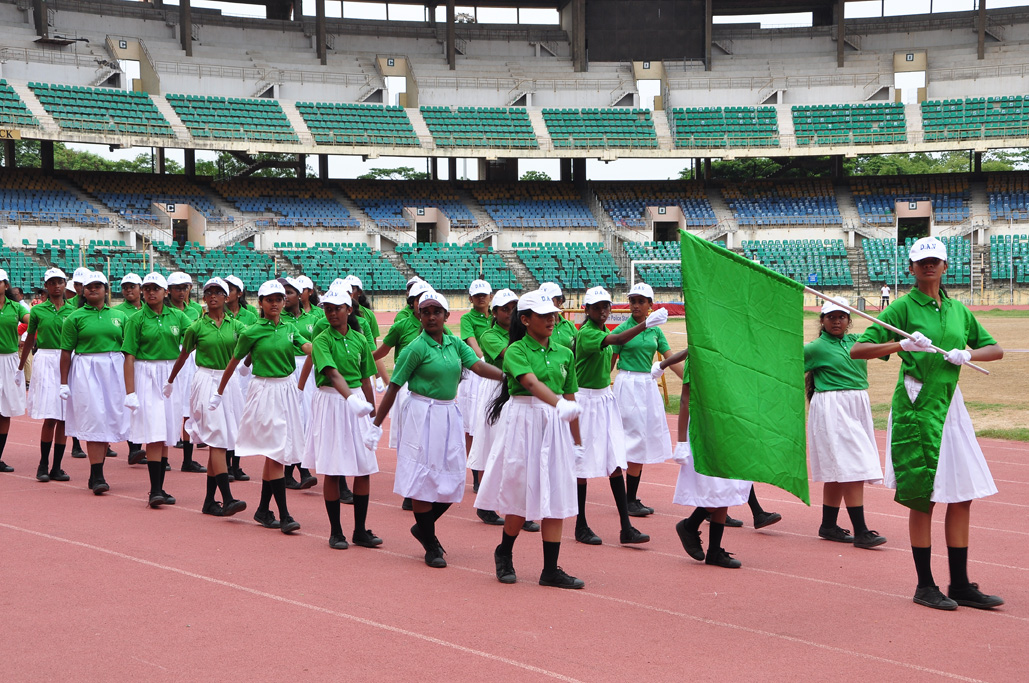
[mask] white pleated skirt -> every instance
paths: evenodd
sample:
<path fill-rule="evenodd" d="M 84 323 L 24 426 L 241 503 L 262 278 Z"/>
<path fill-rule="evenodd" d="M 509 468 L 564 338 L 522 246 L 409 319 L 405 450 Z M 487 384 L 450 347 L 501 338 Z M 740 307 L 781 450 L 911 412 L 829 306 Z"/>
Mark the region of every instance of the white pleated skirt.
<path fill-rule="evenodd" d="M 475 412 L 478 403 L 479 391 L 483 378 L 473 372 L 467 370 L 463 373 L 463 377 L 459 384 L 457 399 L 458 405 L 461 410 L 463 416 L 469 417 L 465 422 L 465 433 L 474 437 L 474 431 L 476 427 L 475 420 L 471 419 Z"/>
<path fill-rule="evenodd" d="M 641 464 L 650 464 L 664 462 L 672 457 L 670 434 L 664 409 L 664 405 L 657 383 L 649 373 L 619 371 L 614 382 L 614 393 L 622 421 L 627 462 Z"/>
<path fill-rule="evenodd" d="M 32 378 L 27 397 L 27 408 L 29 416 L 33 419 L 51 419 L 64 421 L 65 417 L 65 402 L 60 397 L 60 359 L 62 351 L 58 349 L 38 349 L 34 356 Z"/>
<path fill-rule="evenodd" d="M 998 491 L 983 453 L 977 441 L 971 419 L 964 402 L 960 387 L 956 387 L 943 425 L 941 445 L 931 502 L 952 503 L 964 502 L 992 495 Z M 897 489 L 891 455 L 892 433 L 892 411 L 888 423 L 885 480 L 886 487 Z M 904 381 L 909 398 L 913 403 L 921 388 L 921 383 L 909 376 L 905 376 Z"/>
<path fill-rule="evenodd" d="M 308 429 L 302 466 L 323 475 L 336 476 L 363 476 L 379 472 L 375 452 L 364 446 L 363 439 L 370 423 L 369 416 L 357 417 L 347 408 L 347 402 L 334 387 L 326 386 L 318 389 L 312 402 L 311 423 Z"/>
<path fill-rule="evenodd" d="M 879 453 L 875 441 L 873 422 L 868 394 L 865 390 L 818 391 L 812 396 L 807 423 L 808 449 L 812 480 L 818 482 L 853 482 L 882 483 L 883 479 Z"/>
<path fill-rule="evenodd" d="M 305 440 L 300 411 L 301 397 L 294 378 L 290 375 L 279 378 L 254 377 L 248 389 L 235 447 L 237 457 L 264 456 L 285 466 L 302 463 Z"/>
<path fill-rule="evenodd" d="M 195 349 L 186 359 L 173 385 L 173 391 L 172 400 L 176 407 L 180 420 L 184 418 L 189 418 L 191 414 L 190 395 L 192 380 L 197 368 L 195 360 Z"/>
<path fill-rule="evenodd" d="M 397 448 L 400 436 L 400 432 L 403 422 L 403 411 L 411 392 L 405 383 L 397 392 L 391 411 L 391 416 L 388 444 L 390 448 Z"/>
<path fill-rule="evenodd" d="M 315 372 L 313 366 L 304 389 L 301 393 L 301 411 L 302 423 L 306 432 L 310 424 L 312 402 L 317 390 Z M 303 367 L 308 356 L 295 356 L 295 369 L 293 375 L 294 383 L 298 386 Z"/>
<path fill-rule="evenodd" d="M 124 358 L 122 352 L 106 352 L 108 353 L 73 354 L 69 378 L 70 397 L 65 403 L 66 434 L 88 442 L 105 443 L 114 443 L 126 440 L 129 430 L 129 417 L 124 406 L 125 391 L 124 382 Z"/>
<path fill-rule="evenodd" d="M 490 451 L 494 442 L 497 426 L 489 424 L 486 419 L 489 407 L 500 392 L 503 382 L 484 378 L 480 378 L 476 405 L 472 412 L 462 412 L 467 424 L 471 423 L 473 439 L 472 446 L 468 454 L 467 468 L 471 470 L 483 471 Z"/>
<path fill-rule="evenodd" d="M 475 503 L 475 508 L 495 511 L 502 515 L 513 515 L 531 519 L 563 519 L 578 514 L 577 491 L 574 464 L 573 443 L 568 424 L 560 420 L 555 408 L 532 396 L 514 396 L 505 406 L 495 429 L 495 441 L 490 451 Z"/>
<path fill-rule="evenodd" d="M 208 410 L 211 397 L 216 392 L 225 371 L 197 366 L 190 388 L 191 413 L 186 423 L 186 430 L 193 443 L 204 443 L 211 447 L 230 450 L 235 448 L 244 409 L 244 398 L 235 373 L 230 379 L 223 393 L 223 399 L 217 410 Z"/>
<path fill-rule="evenodd" d="M 26 391 L 24 383 L 19 387 L 15 382 L 15 376 L 20 361 L 18 353 L 0 354 L 0 416 L 7 417 L 19 416 L 25 414 L 26 406 Z"/>
<path fill-rule="evenodd" d="M 612 389 L 608 387 L 603 389 L 580 388 L 576 395 L 576 400 L 583 410 L 579 418 L 580 436 L 585 453 L 582 461 L 574 463 L 577 478 L 589 478 L 608 477 L 617 469 L 627 467 L 625 440 L 621 416 Z"/>
<path fill-rule="evenodd" d="M 140 444 L 161 443 L 173 447 L 178 440 L 181 432 L 181 418 L 173 391 L 172 398 L 166 399 L 162 392 L 175 362 L 174 360 L 138 360 L 134 361 L 134 372 L 135 392 L 140 404 L 139 408 L 134 412 L 127 409 L 129 424 L 128 440 Z"/>
<path fill-rule="evenodd" d="M 696 472 L 692 452 L 688 442 L 678 442 L 674 457 L 680 465 L 680 469 L 673 498 L 673 503 L 686 506 L 710 508 L 729 507 L 747 503 L 753 482 L 708 476 Z"/>
<path fill-rule="evenodd" d="M 410 392 L 404 408 L 398 446 L 394 492 L 406 498 L 430 502 L 459 503 L 463 497 L 466 479 L 464 433 L 463 419 L 456 400 L 444 401 L 429 398 Z"/>
<path fill-rule="evenodd" d="M 241 372 L 241 368 L 244 367 L 244 362 L 242 360 L 237 364 L 234 376 L 238 384 L 242 396 L 245 397 L 248 391 L 250 383 L 253 377 L 252 368 L 248 374 L 244 375 Z"/>

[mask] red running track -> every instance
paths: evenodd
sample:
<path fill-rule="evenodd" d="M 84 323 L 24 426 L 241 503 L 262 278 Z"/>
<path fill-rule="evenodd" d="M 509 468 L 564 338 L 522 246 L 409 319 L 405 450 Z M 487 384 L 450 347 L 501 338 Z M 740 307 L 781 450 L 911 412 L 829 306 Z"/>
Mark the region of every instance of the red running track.
<path fill-rule="evenodd" d="M 883 487 L 869 487 L 865 498 L 868 519 L 890 542 L 872 551 L 819 540 L 820 488 L 814 488 L 812 509 L 771 486 L 758 486 L 765 508 L 783 513 L 783 522 L 755 533 L 746 507 L 733 510 L 748 527 L 727 530 L 723 544 L 744 562 L 740 571 L 709 567 L 684 555 L 672 525 L 688 511 L 670 503 L 677 469 L 672 463 L 645 467 L 641 498 L 658 512 L 633 523 L 654 538 L 647 546 L 619 547 L 617 520 L 606 481 L 591 482 L 588 511 L 592 528 L 607 541 L 599 548 L 574 543 L 567 523 L 560 564 L 587 582 L 582 592 L 538 587 L 542 558 L 539 534 L 521 534 L 514 550 L 519 583 L 502 586 L 493 576 L 492 552 L 501 532 L 476 520 L 471 490 L 437 525 L 450 567 L 430 570 L 408 530 L 414 520 L 391 492 L 395 451 L 379 449 L 381 474 L 373 476 L 369 524 L 386 543 L 379 549 L 331 550 L 320 488 L 290 493 L 290 510 L 304 527 L 294 538 L 260 527 L 250 520 L 259 498 L 258 479 L 232 486 L 251 509 L 229 520 L 201 516 L 205 476 L 170 471 L 166 486 L 179 504 L 152 511 L 145 506 L 148 481 L 145 467 L 126 465 L 124 443 L 105 467 L 112 491 L 99 499 L 86 490 L 87 461 L 64 459 L 71 483 L 36 483 L 38 423 L 15 417 L 4 459 L 18 471 L 0 475 L 0 616 L 4 681 L 219 680 L 257 681 L 408 680 L 762 680 L 919 681 L 935 679 L 1010 681 L 1025 677 L 1029 635 L 1029 453 L 1022 443 L 982 441 L 1001 493 L 973 505 L 970 578 L 1008 601 L 1001 610 L 938 612 L 913 604 L 914 574 L 907 540 L 905 512 Z M 936 523 L 934 561 L 937 583 L 948 583 L 942 523 Z M 343 506 L 344 532 L 350 537 L 352 509 Z M 261 468 L 244 460 L 251 476 Z"/>

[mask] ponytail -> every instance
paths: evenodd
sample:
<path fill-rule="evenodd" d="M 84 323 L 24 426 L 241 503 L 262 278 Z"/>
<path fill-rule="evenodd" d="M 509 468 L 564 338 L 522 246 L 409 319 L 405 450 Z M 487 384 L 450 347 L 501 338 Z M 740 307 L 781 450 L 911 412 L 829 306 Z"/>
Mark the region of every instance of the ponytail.
<path fill-rule="evenodd" d="M 504 379 L 501 383 L 501 390 L 489 405 L 487 409 L 487 421 L 491 426 L 495 424 L 499 418 L 503 408 L 511 397 L 508 383 L 506 375 Z M 509 336 L 509 342 L 508 349 L 515 342 L 520 340 L 525 337 L 527 333 L 527 329 L 521 318 L 523 313 L 516 311 L 516 315 L 512 319 L 508 332 Z M 524 315 L 531 316 L 536 314 L 531 311 L 526 311 Z"/>

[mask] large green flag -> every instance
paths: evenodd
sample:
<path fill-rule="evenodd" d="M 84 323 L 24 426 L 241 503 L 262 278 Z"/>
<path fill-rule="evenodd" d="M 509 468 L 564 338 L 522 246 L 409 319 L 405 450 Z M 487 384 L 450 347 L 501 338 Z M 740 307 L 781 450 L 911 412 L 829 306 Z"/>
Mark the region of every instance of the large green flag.
<path fill-rule="evenodd" d="M 805 401 L 803 350 L 803 285 L 689 233 L 681 232 L 682 277 L 690 364 L 690 441 L 697 471 L 710 476 L 765 482 L 784 489 L 810 505 L 806 462 Z"/>

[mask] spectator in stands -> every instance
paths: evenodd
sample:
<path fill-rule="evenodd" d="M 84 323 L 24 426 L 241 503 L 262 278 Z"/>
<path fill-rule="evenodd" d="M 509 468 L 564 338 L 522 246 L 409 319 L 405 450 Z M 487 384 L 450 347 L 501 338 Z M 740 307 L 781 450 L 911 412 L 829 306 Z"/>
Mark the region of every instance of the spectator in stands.
<path fill-rule="evenodd" d="M 181 437 L 174 447 L 183 449 L 183 462 L 181 468 L 182 472 L 206 473 L 206 468 L 193 460 L 194 446 L 185 430 L 185 423 L 189 415 L 189 388 L 196 368 L 195 354 L 192 354 L 182 369 L 183 379 L 176 386 L 178 390 L 172 400 L 181 409 Z M 192 325 L 202 314 L 202 307 L 189 300 L 193 282 L 189 274 L 177 270 L 167 277 L 169 305 L 183 312 Z"/>
<path fill-rule="evenodd" d="M 26 338 L 23 344 L 20 369 L 24 369 L 31 351 L 35 347 L 36 363 L 34 381 L 30 384 L 27 403 L 29 417 L 43 421 L 40 436 L 41 457 L 37 470 L 36 479 L 42 482 L 71 480 L 61 467 L 67 440 L 65 433 L 65 402 L 60 399 L 60 377 L 61 335 L 64 322 L 74 309 L 66 303 L 64 296 L 67 281 L 65 273 L 58 268 L 51 268 L 44 273 L 44 282 L 48 296 L 48 300 L 31 308 Z M 53 446 L 53 461 L 51 466 L 49 458 Z"/>
<path fill-rule="evenodd" d="M 568 319 L 560 315 L 556 322 L 551 340 L 566 347 L 574 351 L 575 336 L 577 331 L 575 325 Z M 552 282 L 542 283 L 539 289 L 550 297 L 555 307 L 561 310 L 565 301 L 562 289 L 558 284 Z"/>
<path fill-rule="evenodd" d="M 230 291 L 224 310 L 227 316 L 236 320 L 245 328 L 257 321 L 258 317 L 253 306 L 247 304 L 245 296 L 245 285 L 241 279 L 234 275 L 229 275 L 225 279 Z M 234 449 L 229 449 L 226 454 L 229 459 L 228 477 L 230 481 L 249 481 L 250 477 L 240 468 L 240 458 L 235 455 Z M 245 398 L 252 375 L 250 367 L 245 364 L 240 364 L 237 368 L 237 379 L 242 394 Z"/>
<path fill-rule="evenodd" d="M 317 306 L 318 297 L 313 291 L 313 283 L 305 275 L 297 278 L 278 278 L 286 293 L 282 316 L 285 321 L 293 325 L 305 339 L 313 339 L 316 324 L 324 319 L 324 313 Z M 301 410 L 302 422 L 305 432 L 309 428 L 311 403 L 318 390 L 314 382 L 300 382 L 303 369 L 309 355 L 301 353 L 295 356 L 295 371 L 293 376 L 301 390 Z M 293 477 L 294 465 L 290 464 L 285 467 L 285 487 L 296 490 L 310 488 L 317 484 L 317 480 L 306 467 L 300 466 L 300 482 Z M 307 291 L 308 309 L 304 308 L 304 291 Z M 311 307 L 310 298 L 313 294 L 315 307 Z"/>
<path fill-rule="evenodd" d="M 281 316 L 286 291 L 276 279 L 264 282 L 258 292 L 258 302 L 261 312 L 261 320 L 243 330 L 236 345 L 233 358 L 227 365 L 215 394 L 211 397 L 209 409 L 217 409 L 239 363 L 250 356 L 254 376 L 247 394 L 236 443 L 236 452 L 239 457 L 264 456 L 261 501 L 253 518 L 264 527 L 278 529 L 289 535 L 301 527 L 288 512 L 283 466 L 301 462 L 303 455 L 303 426 L 301 417 L 299 388 L 293 379 L 296 352 L 310 353 L 311 343 Z M 276 519 L 269 507 L 274 495 L 281 519 Z"/>
<path fill-rule="evenodd" d="M 817 535 L 831 541 L 851 543 L 860 548 L 871 548 L 885 543 L 886 539 L 868 528 L 864 518 L 863 495 L 864 483 L 882 483 L 882 471 L 875 438 L 868 392 L 867 361 L 850 359 L 850 350 L 859 336 L 847 333 L 852 321 L 843 298 L 838 303 L 828 299 L 822 306 L 820 317 L 821 332 L 817 338 L 804 346 L 805 371 L 807 375 L 807 393 L 810 405 L 807 427 L 807 438 L 812 480 L 823 482 L 822 522 Z M 848 514 L 854 527 L 854 535 L 839 526 L 837 521 L 841 501 L 846 501 Z"/>
<path fill-rule="evenodd" d="M 28 311 L 7 295 L 11 290 L 8 273 L 4 270 L 0 270 L 0 472 L 11 472 L 15 470 L 2 461 L 3 452 L 5 448 L 10 425 L 10 418 L 25 414 L 26 398 L 24 372 L 19 367 L 19 337 L 18 330 L 19 324 L 28 324 L 30 315 Z"/>
<path fill-rule="evenodd" d="M 667 320 L 667 310 L 659 309 L 649 314 L 645 321 L 615 334 L 609 333 L 606 323 L 611 311 L 611 296 L 602 286 L 587 290 L 584 300 L 586 319 L 578 330 L 574 355 L 579 389 L 576 399 L 583 410 L 578 422 L 580 438 L 575 447 L 575 469 L 578 491 L 578 512 L 575 531 L 576 541 L 591 545 L 599 545 L 603 542 L 588 525 L 586 514 L 587 479 L 592 478 L 608 478 L 621 523 L 620 544 L 636 544 L 649 542 L 650 536 L 642 533 L 631 525 L 627 507 L 626 487 L 622 474 L 627 465 L 623 426 L 617 402 L 611 388 L 611 376 L 613 349 L 626 343 L 646 330 L 664 324 Z"/>
<path fill-rule="evenodd" d="M 889 304 L 891 292 L 889 285 L 884 283 L 883 287 L 881 289 L 881 295 L 880 310 L 885 309 Z"/>
<path fill-rule="evenodd" d="M 123 302 L 114 307 L 117 310 L 123 311 L 128 317 L 138 312 L 142 307 L 141 294 L 141 289 L 143 281 L 141 277 L 135 273 L 127 273 L 122 279 L 120 285 L 123 298 Z"/>
<path fill-rule="evenodd" d="M 918 239 L 909 251 L 909 268 L 917 287 L 880 313 L 880 320 L 912 334 L 908 339 L 877 325 L 869 326 L 851 350 L 851 358 L 866 359 L 898 354 L 902 362 L 892 404 L 886 474 L 886 485 L 897 489 L 896 500 L 909 508 L 909 531 L 918 581 L 913 601 L 935 609 L 952 610 L 962 605 L 985 609 L 1004 604 L 1000 597 L 984 594 L 967 577 L 967 564 L 971 501 L 997 492 L 957 384 L 962 364 L 1002 359 L 1004 351 L 964 305 L 949 296 L 940 284 L 947 269 L 947 250 L 939 239 L 930 237 Z M 947 503 L 945 526 L 951 582 L 946 596 L 936 587 L 931 568 L 932 513 L 935 503 Z M 933 346 L 951 351 L 936 356 Z"/>
<path fill-rule="evenodd" d="M 404 438 L 398 446 L 394 492 L 411 499 L 416 523 L 411 532 L 425 549 L 425 562 L 429 567 L 445 568 L 444 551 L 436 536 L 435 523 L 451 505 L 462 501 L 466 480 L 463 419 L 455 400 L 463 368 L 497 381 L 503 379 L 503 372 L 481 360 L 468 345 L 453 335 L 444 334 L 445 324 L 450 312 L 448 301 L 442 294 L 429 290 L 421 295 L 418 302 L 422 332 L 406 346 L 397 359 L 393 374 L 365 443 L 374 450 L 382 434 L 381 424 L 390 410 L 401 387 L 409 384 L 409 396 L 401 416 Z"/>
<path fill-rule="evenodd" d="M 460 318 L 460 338 L 468 344 L 479 358 L 483 357 L 479 339 L 490 323 L 490 301 L 492 294 L 492 286 L 484 280 L 476 279 L 469 284 L 468 299 L 473 307 Z M 470 453 L 475 423 L 472 418 L 477 400 L 480 381 L 478 376 L 471 373 L 464 373 L 458 392 L 458 403 L 463 415 L 468 417 L 465 421 L 465 441 L 466 453 Z M 498 518 L 496 523 L 502 523 Z"/>

